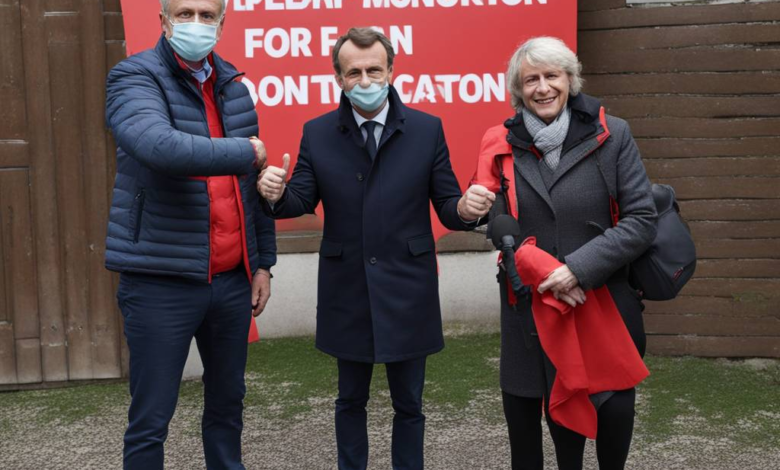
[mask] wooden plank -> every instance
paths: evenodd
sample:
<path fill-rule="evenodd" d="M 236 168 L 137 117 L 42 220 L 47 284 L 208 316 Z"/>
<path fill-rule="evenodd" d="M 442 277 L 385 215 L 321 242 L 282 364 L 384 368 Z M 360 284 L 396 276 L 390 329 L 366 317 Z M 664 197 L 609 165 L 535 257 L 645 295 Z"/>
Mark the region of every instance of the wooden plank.
<path fill-rule="evenodd" d="M 757 318 L 746 321 L 742 318 L 733 318 L 704 315 L 663 315 L 645 314 L 644 319 L 645 330 L 647 334 L 676 335 L 721 336 L 776 336 L 780 338 L 780 318 L 772 317 Z"/>
<path fill-rule="evenodd" d="M 775 136 L 780 128 L 780 118 L 744 118 L 734 119 L 722 118 L 718 119 L 696 118 L 683 118 L 666 117 L 662 118 L 638 118 L 628 119 L 632 133 L 636 138 L 645 137 L 668 137 L 701 138 L 757 137 Z"/>
<path fill-rule="evenodd" d="M 121 13 L 121 4 L 120 0 L 103 0 L 103 10 L 106 12 Z"/>
<path fill-rule="evenodd" d="M 50 42 L 48 58 L 51 70 L 57 70 L 57 80 L 51 81 L 52 109 L 57 110 L 52 123 L 53 143 L 58 163 L 56 170 L 58 205 L 68 210 L 59 210 L 60 246 L 63 265 L 66 313 L 66 328 L 69 380 L 92 379 L 92 343 L 88 301 L 89 297 L 87 239 L 87 217 L 85 211 L 86 200 L 84 176 L 87 168 L 84 163 L 84 150 L 81 132 L 84 127 L 84 102 L 81 47 L 80 40 L 81 29 L 78 15 L 47 17 L 47 31 L 59 40 Z"/>
<path fill-rule="evenodd" d="M 755 259 L 759 258 L 776 259 L 780 257 L 780 239 L 706 239 L 704 240 L 695 240 L 697 255 L 700 259 L 709 258 L 718 259 L 737 258 L 751 258 Z"/>
<path fill-rule="evenodd" d="M 604 98 L 602 102 L 608 113 L 625 119 L 661 117 L 710 118 L 763 117 L 776 117 L 780 108 L 780 96 L 742 96 L 734 97 L 712 96 L 690 96 L 660 95 L 658 96 L 633 96 L 611 97 Z"/>
<path fill-rule="evenodd" d="M 581 31 L 578 35 L 578 43 L 583 48 L 601 46 L 602 53 L 610 53 L 617 50 L 634 49 L 639 48 L 643 50 L 675 48 L 680 48 L 694 46 L 711 46 L 741 44 L 755 44 L 772 43 L 780 41 L 780 28 L 770 22 L 763 23 L 703 25 L 691 25 L 659 28 L 655 27 L 590 31 Z"/>
<path fill-rule="evenodd" d="M 115 306 L 115 299 L 108 271 L 104 268 L 106 227 L 110 204 L 110 196 L 113 179 L 109 180 L 107 172 L 108 151 L 106 145 L 104 125 L 105 103 L 105 74 L 106 49 L 104 38 L 102 0 L 83 0 L 80 4 L 81 29 L 83 33 L 81 51 L 83 68 L 82 73 L 83 107 L 84 111 L 82 133 L 84 145 L 84 167 L 90 169 L 84 173 L 86 208 L 86 243 L 89 248 L 87 256 L 89 287 L 88 307 L 90 331 L 92 342 L 92 378 L 116 378 L 121 376 L 119 322 Z"/>
<path fill-rule="evenodd" d="M 64 330 L 60 269 L 58 217 L 55 171 L 57 163 L 51 147 L 52 134 L 51 129 L 52 113 L 48 53 L 48 45 L 43 6 L 43 2 L 27 1 L 22 11 L 25 79 L 26 83 L 25 90 L 36 90 L 26 95 L 26 105 L 30 122 L 38 123 L 28 129 L 29 151 L 31 162 L 31 190 L 34 222 L 35 244 L 41 330 L 43 373 L 44 380 L 56 382 L 67 380 L 67 354 Z"/>
<path fill-rule="evenodd" d="M 126 58 L 126 53 L 124 42 L 120 41 L 121 42 L 106 42 L 106 74 L 118 63 L 122 60 Z"/>
<path fill-rule="evenodd" d="M 724 239 L 722 238 L 737 239 L 774 238 L 780 238 L 780 220 L 765 220 L 763 221 L 718 222 L 716 221 L 697 221 L 689 222 L 689 227 L 695 239 Z"/>
<path fill-rule="evenodd" d="M 577 2 L 577 7 L 579 12 L 586 11 L 598 11 L 619 8 L 625 7 L 625 0 L 589 0 L 585 1 L 581 1 Z"/>
<path fill-rule="evenodd" d="M 743 3 L 737 4 L 715 5 L 677 5 L 670 7 L 644 8 L 623 8 L 606 11 L 590 11 L 581 7 L 578 17 L 578 30 L 629 28 L 648 26 L 692 25 L 726 23 L 745 23 L 780 20 L 780 5 L 776 3 Z M 589 1 L 580 1 L 579 5 L 592 3 Z"/>
<path fill-rule="evenodd" d="M 0 266 L 0 323 L 7 323 L 12 321 L 13 315 L 13 308 L 12 304 L 13 288 L 11 284 L 12 273 L 5 274 L 7 270 L 10 271 L 9 260 L 11 255 L 6 253 L 7 249 L 6 246 L 11 243 L 6 241 L 7 236 L 4 221 L 8 218 L 2 205 L 2 201 L 0 201 L 0 262 L 3 262 Z M 0 170 L 1 175 L 3 170 Z"/>
<path fill-rule="evenodd" d="M 698 259 L 696 270 L 694 276 L 708 278 L 716 277 L 743 278 L 780 278 L 780 259 Z"/>
<path fill-rule="evenodd" d="M 680 201 L 681 212 L 689 222 L 698 220 L 719 221 L 726 221 L 771 220 L 780 219 L 780 205 L 776 199 L 768 200 L 718 200 Z"/>
<path fill-rule="evenodd" d="M 751 137 L 747 138 L 715 139 L 681 139 L 677 138 L 635 139 L 644 158 L 717 157 L 750 156 L 773 156 L 780 155 L 780 137 Z"/>
<path fill-rule="evenodd" d="M 23 52 L 19 0 L 0 0 L 0 49 L 3 55 L 0 71 L 0 104 L 0 139 L 24 139 L 26 134 L 27 118 L 24 97 L 25 92 L 24 77 Z"/>
<path fill-rule="evenodd" d="M 105 36 L 105 40 L 110 41 L 124 41 L 125 37 L 123 19 L 121 13 L 109 13 L 111 12 L 103 14 Z"/>
<path fill-rule="evenodd" d="M 5 168 L 16 168 L 27 167 L 30 165 L 28 147 L 27 141 L 19 140 L 0 140 L 0 169 Z"/>
<path fill-rule="evenodd" d="M 15 344 L 13 330 L 13 326 L 10 322 L 0 321 L 0 384 L 17 384 L 15 348 Z"/>
<path fill-rule="evenodd" d="M 662 178 L 672 178 L 702 176 L 780 176 L 780 157 L 756 157 L 727 158 L 671 158 L 645 159 L 643 162 L 651 179 Z"/>
<path fill-rule="evenodd" d="M 0 216 L 4 257 L 3 261 L 10 311 L 14 324 L 14 332 L 16 340 L 34 338 L 39 342 L 40 329 L 36 287 L 30 202 L 29 175 L 27 169 L 0 171 Z"/>
<path fill-rule="evenodd" d="M 694 46 L 712 46 L 742 44 L 759 44 L 780 42 L 780 28 L 770 22 L 764 23 L 704 25 L 691 25 L 659 28 L 655 27 L 590 31 L 580 31 L 578 35 L 578 44 L 581 49 L 592 50 L 598 48 L 602 54 L 610 54 L 616 51 L 679 48 Z"/>
<path fill-rule="evenodd" d="M 690 177 L 654 179 L 656 183 L 668 184 L 674 187 L 678 200 L 695 199 L 714 199 L 747 198 L 765 199 L 770 198 L 780 198 L 780 178 L 772 177 L 734 176 L 736 177 Z"/>
<path fill-rule="evenodd" d="M 40 383 L 43 379 L 41 365 L 41 347 L 39 339 L 19 339 L 15 340 L 16 346 L 17 376 L 17 383 L 23 384 L 28 383 Z"/>
<path fill-rule="evenodd" d="M 749 94 L 771 94 L 780 93 L 780 72 L 732 72 L 724 73 L 694 72 L 689 73 L 593 74 L 584 76 L 585 83 L 584 88 L 585 92 L 598 96 L 652 94 L 736 95 Z"/>
<path fill-rule="evenodd" d="M 709 296 L 722 297 L 745 296 L 761 296 L 767 298 L 773 298 L 780 297 L 780 279 L 720 279 L 716 278 L 704 279 L 699 279 L 693 278 L 682 290 L 683 295 L 694 296 Z"/>
<path fill-rule="evenodd" d="M 759 295 L 736 295 L 731 297 L 695 296 L 682 295 L 672 300 L 659 302 L 645 301 L 646 308 L 645 314 L 704 315 L 741 318 L 745 320 L 770 316 L 780 319 L 780 297 L 771 298 Z"/>
<path fill-rule="evenodd" d="M 51 46 L 53 44 L 70 43 L 77 43 L 80 39 L 80 31 L 78 25 L 78 13 L 73 10 L 68 12 L 59 12 L 55 14 L 47 14 L 45 18 L 48 35 L 48 42 Z"/>
<path fill-rule="evenodd" d="M 457 252 L 476 252 L 495 251 L 495 248 L 490 240 L 486 238 L 485 233 L 475 232 L 452 232 L 445 235 L 436 241 L 436 253 Z"/>
<path fill-rule="evenodd" d="M 647 350 L 649 354 L 662 355 L 688 355 L 704 357 L 780 357 L 780 336 L 742 337 L 684 336 L 668 335 L 649 335 L 647 339 Z"/>
<path fill-rule="evenodd" d="M 686 49 L 644 50 L 622 50 L 603 53 L 594 45 L 589 48 L 581 48 L 579 57 L 584 66 L 583 70 L 585 74 L 603 73 L 650 72 L 658 73 L 669 72 L 724 72 L 770 70 L 775 71 L 780 69 L 780 50 L 760 47 L 720 48 L 706 47 Z"/>
<path fill-rule="evenodd" d="M 53 13 L 74 12 L 78 9 L 77 2 L 80 0 L 45 0 L 45 9 L 47 13 Z"/>

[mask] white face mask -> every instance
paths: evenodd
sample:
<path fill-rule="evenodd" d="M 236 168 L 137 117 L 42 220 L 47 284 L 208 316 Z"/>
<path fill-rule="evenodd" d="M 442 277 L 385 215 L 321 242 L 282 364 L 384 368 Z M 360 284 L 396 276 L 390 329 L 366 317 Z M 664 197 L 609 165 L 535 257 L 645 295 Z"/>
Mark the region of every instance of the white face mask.
<path fill-rule="evenodd" d="M 168 40 L 170 44 L 177 54 L 186 60 L 195 61 L 201 60 L 210 54 L 214 48 L 217 42 L 217 35 L 218 25 L 221 20 L 217 21 L 215 25 L 208 25 L 196 22 L 178 23 L 174 23 L 169 17 L 168 19 L 173 28 L 173 34 Z"/>

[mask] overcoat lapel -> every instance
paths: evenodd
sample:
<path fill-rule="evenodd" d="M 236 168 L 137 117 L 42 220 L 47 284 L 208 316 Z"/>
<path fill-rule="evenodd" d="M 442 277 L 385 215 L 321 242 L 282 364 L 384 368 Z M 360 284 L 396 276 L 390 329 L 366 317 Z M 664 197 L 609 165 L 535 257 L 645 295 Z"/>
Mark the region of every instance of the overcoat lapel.
<path fill-rule="evenodd" d="M 552 189 L 560 178 L 601 145 L 596 136 L 604 131 L 597 119 L 600 107 L 600 103 L 595 98 L 581 94 L 571 98 L 569 104 L 572 114 L 569 130 L 565 139 L 559 165 L 554 172 L 550 188 Z"/>
<path fill-rule="evenodd" d="M 352 112 L 351 102 L 342 91 L 339 112 L 338 126 L 340 131 L 356 146 L 363 150 L 362 154 L 370 161 L 371 160 L 362 137 L 362 133 L 358 127 Z"/>
<path fill-rule="evenodd" d="M 560 162 L 553 174 L 552 181 L 550 185 L 551 190 L 561 178 L 565 174 L 601 145 L 596 138 L 592 138 L 578 145 L 566 153 L 561 157 Z"/>
<path fill-rule="evenodd" d="M 539 195 L 546 203 L 552 212 L 555 212 L 549 192 L 542 177 L 539 167 L 539 160 L 530 149 L 530 145 L 517 136 L 510 130 L 507 140 L 512 147 L 515 167 L 519 173 Z M 516 127 L 513 129 L 525 131 L 524 127 L 520 126 L 520 130 Z M 518 200 L 523 200 L 521 195 Z"/>

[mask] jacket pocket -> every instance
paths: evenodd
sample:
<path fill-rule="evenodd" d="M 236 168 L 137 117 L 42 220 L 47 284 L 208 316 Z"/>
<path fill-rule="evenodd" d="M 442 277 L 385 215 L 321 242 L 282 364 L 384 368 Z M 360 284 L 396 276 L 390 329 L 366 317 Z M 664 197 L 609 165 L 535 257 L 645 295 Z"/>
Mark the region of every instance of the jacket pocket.
<path fill-rule="evenodd" d="M 342 256 L 342 244 L 337 242 L 332 241 L 325 239 L 323 239 L 320 247 L 319 254 L 323 257 L 333 258 Z"/>
<path fill-rule="evenodd" d="M 141 189 L 134 198 L 130 214 L 130 234 L 132 237 L 134 243 L 137 243 L 139 239 L 145 198 L 145 190 Z"/>
<path fill-rule="evenodd" d="M 432 234 L 428 234 L 422 236 L 416 237 L 408 240 L 408 246 L 410 253 L 414 256 L 419 256 L 423 254 L 435 250 L 435 243 Z"/>

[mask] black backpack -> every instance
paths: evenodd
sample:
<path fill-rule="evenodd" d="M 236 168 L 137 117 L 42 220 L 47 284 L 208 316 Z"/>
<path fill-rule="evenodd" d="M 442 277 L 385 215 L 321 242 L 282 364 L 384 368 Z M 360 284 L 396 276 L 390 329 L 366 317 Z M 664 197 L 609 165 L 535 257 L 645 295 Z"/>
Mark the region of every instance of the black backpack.
<path fill-rule="evenodd" d="M 651 184 L 651 190 L 658 214 L 656 236 L 651 245 L 646 251 L 629 265 L 629 283 L 647 300 L 661 301 L 675 298 L 694 273 L 696 265 L 696 251 L 689 227 L 681 215 L 674 190 L 671 186 L 662 184 Z M 608 178 L 599 161 L 599 168 L 607 186 L 610 197 L 610 207 L 614 226 L 619 219 L 615 178 Z"/>

